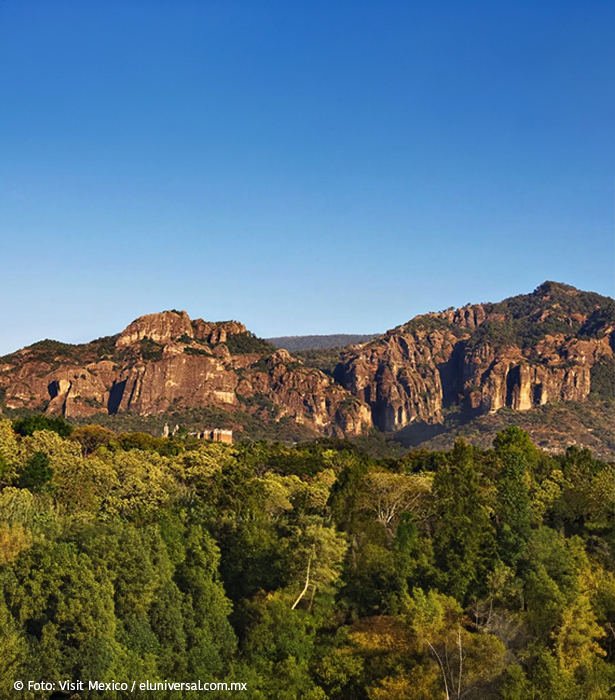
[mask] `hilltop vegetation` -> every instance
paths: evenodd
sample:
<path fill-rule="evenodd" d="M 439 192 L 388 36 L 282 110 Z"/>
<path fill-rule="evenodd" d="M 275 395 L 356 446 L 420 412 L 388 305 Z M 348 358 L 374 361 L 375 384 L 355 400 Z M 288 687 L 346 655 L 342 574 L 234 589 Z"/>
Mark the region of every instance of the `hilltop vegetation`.
<path fill-rule="evenodd" d="M 471 346 L 479 346 L 486 342 L 498 345 L 513 345 L 523 348 L 531 347 L 546 336 L 560 334 L 567 338 L 575 336 L 585 339 L 598 338 L 608 324 L 612 325 L 615 320 L 615 300 L 595 293 L 582 291 L 562 283 L 546 281 L 529 294 L 518 295 L 499 302 L 467 306 L 457 312 L 479 307 L 484 314 L 484 319 L 472 335 Z M 448 311 L 416 317 L 400 328 L 406 330 L 443 330 L 447 329 L 460 336 L 464 329 L 457 322 L 452 308 Z"/>
<path fill-rule="evenodd" d="M 73 364 L 84 364 L 102 359 L 117 359 L 115 348 L 115 343 L 120 334 L 99 338 L 88 343 L 80 344 L 71 344 L 49 339 L 39 341 L 23 349 L 0 358 L 0 363 L 13 363 L 20 367 L 26 361 L 45 363 L 56 367 L 65 362 Z"/>
<path fill-rule="evenodd" d="M 413 451 L 402 457 L 371 458 L 355 444 L 330 438 L 290 446 L 260 442 L 230 447 L 189 437 L 157 438 L 141 433 L 115 433 L 101 426 L 72 427 L 61 419 L 40 417 L 0 424 L 0 695 L 9 697 L 15 679 L 213 679 L 245 682 L 253 700 L 444 700 L 445 696 L 485 700 L 608 698 L 615 684 L 615 468 L 574 447 L 557 456 L 540 451 L 516 426 L 499 433 L 489 450 L 458 441 L 450 451 Z M 192 698 L 192 693 L 158 691 L 160 699 Z M 138 690 L 104 697 L 146 697 Z"/>
<path fill-rule="evenodd" d="M 359 343 L 364 343 L 378 336 L 375 334 L 333 334 L 331 335 L 320 335 L 288 336 L 267 338 L 267 341 L 277 348 L 283 348 L 291 352 L 298 352 L 312 350 L 323 350 L 336 348 L 340 348 Z"/>

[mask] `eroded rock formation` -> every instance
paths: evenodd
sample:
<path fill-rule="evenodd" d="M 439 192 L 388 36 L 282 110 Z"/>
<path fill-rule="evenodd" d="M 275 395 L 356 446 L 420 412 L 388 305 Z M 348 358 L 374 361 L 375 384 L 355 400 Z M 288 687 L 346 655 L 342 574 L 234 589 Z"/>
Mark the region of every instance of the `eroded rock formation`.
<path fill-rule="evenodd" d="M 612 299 L 556 283 L 544 283 L 532 294 L 515 297 L 496 304 L 479 304 L 421 316 L 365 344 L 351 347 L 345 352 L 332 377 L 319 370 L 307 367 L 286 351 L 273 348 L 235 321 L 216 323 L 190 319 L 185 311 L 166 311 L 137 318 L 121 334 L 76 347 L 46 340 L 0 359 L 0 384 L 6 408 L 30 408 L 79 419 L 99 413 L 163 414 L 169 411 L 216 406 L 232 411 L 257 412 L 266 405 L 275 419 L 286 417 L 325 435 L 356 435 L 374 425 L 386 431 L 398 430 L 414 423 L 439 424 L 452 406 L 469 416 L 493 412 L 505 407 L 522 412 L 549 402 L 586 401 L 593 387 L 595 367 L 613 364 L 615 304 Z"/>
<path fill-rule="evenodd" d="M 371 425 L 371 416 L 368 407 L 322 372 L 304 367 L 287 352 L 272 347 L 262 353 L 264 343 L 247 332 L 244 325 L 236 322 L 209 323 L 199 319 L 192 321 L 184 311 L 167 311 L 140 317 L 134 321 L 116 338 L 97 341 L 84 346 L 71 346 L 45 341 L 9 356 L 0 367 L 0 386 L 4 387 L 4 405 L 8 408 L 26 408 L 42 410 L 49 414 L 61 414 L 68 418 L 84 418 L 99 413 L 131 412 L 142 415 L 161 414 L 171 410 L 217 406 L 232 411 L 237 409 L 250 410 L 256 398 L 270 402 L 279 417 L 288 417 L 318 432 L 331 435 L 358 434 Z M 246 352 L 252 345 L 259 352 Z M 230 352 L 235 346 L 245 351 Z"/>
<path fill-rule="evenodd" d="M 348 351 L 336 369 L 335 378 L 346 388 L 370 406 L 374 424 L 382 430 L 398 430 L 415 421 L 442 423 L 444 409 L 454 405 L 471 414 L 489 413 L 504 407 L 522 411 L 550 402 L 565 401 L 585 401 L 590 393 L 592 369 L 601 360 L 613 361 L 615 314 L 613 300 L 556 283 L 544 283 L 533 294 L 516 297 L 497 304 L 474 305 L 419 317 L 373 341 Z"/>

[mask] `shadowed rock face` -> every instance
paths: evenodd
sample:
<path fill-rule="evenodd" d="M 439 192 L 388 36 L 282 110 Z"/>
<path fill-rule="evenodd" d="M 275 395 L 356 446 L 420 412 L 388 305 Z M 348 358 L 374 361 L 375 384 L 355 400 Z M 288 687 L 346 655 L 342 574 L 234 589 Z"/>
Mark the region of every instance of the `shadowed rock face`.
<path fill-rule="evenodd" d="M 612 299 L 556 283 L 544 283 L 532 294 L 513 298 L 497 304 L 481 304 L 418 317 L 379 338 L 346 352 L 334 374 L 339 383 L 370 406 L 374 424 L 382 430 L 399 430 L 416 421 L 434 424 L 442 422 L 444 408 L 458 403 L 470 416 L 491 412 L 503 407 L 524 411 L 549 402 L 586 400 L 590 392 L 592 367 L 601 360 L 613 360 L 615 309 Z"/>
<path fill-rule="evenodd" d="M 441 422 L 444 394 L 441 372 L 446 375 L 448 362 L 454 361 L 454 349 L 457 338 L 450 332 L 425 333 L 420 331 L 414 334 L 389 331 L 385 336 L 347 354 L 343 361 L 336 369 L 335 376 L 341 385 L 370 406 L 374 424 L 382 430 L 394 430 L 416 420 L 428 422 Z"/>
<path fill-rule="evenodd" d="M 358 434 L 372 425 L 369 408 L 320 371 L 304 367 L 287 352 L 270 347 L 267 353 L 262 352 L 263 343 L 247 332 L 244 325 L 236 322 L 210 323 L 199 319 L 192 321 L 185 312 L 167 311 L 138 318 L 114 339 L 102 339 L 83 346 L 67 346 L 47 341 L 15 353 L 0 368 L 0 386 L 5 387 L 5 405 L 9 408 L 32 408 L 72 418 L 89 417 L 97 413 L 131 412 L 143 415 L 160 414 L 169 410 L 216 406 L 231 410 L 239 408 L 249 410 L 250 400 L 260 397 L 273 403 L 279 417 L 288 417 L 321 433 L 331 435 Z M 249 349 L 252 345 L 261 351 L 232 354 L 228 348 L 233 346 L 233 335 L 240 347 Z"/>

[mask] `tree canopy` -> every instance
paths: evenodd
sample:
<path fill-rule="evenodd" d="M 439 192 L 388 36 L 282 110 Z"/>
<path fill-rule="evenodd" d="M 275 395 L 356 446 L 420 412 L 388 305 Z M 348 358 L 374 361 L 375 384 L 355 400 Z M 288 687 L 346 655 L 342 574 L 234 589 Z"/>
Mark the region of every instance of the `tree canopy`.
<path fill-rule="evenodd" d="M 62 423 L 36 418 L 13 422 L 0 420 L 0 695 L 10 697 L 14 680 L 97 679 L 242 681 L 256 700 L 387 700 L 464 698 L 486 700 L 612 698 L 615 684 L 615 467 L 575 447 L 560 455 L 543 453 L 516 427 L 499 433 L 491 450 L 478 449 L 460 441 L 448 452 L 415 451 L 400 458 L 376 459 L 345 441 L 324 440 L 292 446 L 263 442 L 231 446 L 185 438 L 155 438 L 142 433 L 117 434 L 95 425 L 66 430 Z M 112 691 L 111 698 L 146 697 L 148 691 Z M 158 698 L 193 697 L 192 691 L 157 691 Z M 86 689 L 81 698 L 101 696 Z M 25 690 L 23 698 L 40 697 Z"/>

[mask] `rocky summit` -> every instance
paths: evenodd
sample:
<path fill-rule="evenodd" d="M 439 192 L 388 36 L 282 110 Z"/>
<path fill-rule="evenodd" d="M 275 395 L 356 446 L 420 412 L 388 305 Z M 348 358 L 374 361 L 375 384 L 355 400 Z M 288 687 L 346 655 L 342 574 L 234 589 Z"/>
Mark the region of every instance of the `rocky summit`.
<path fill-rule="evenodd" d="M 504 407 L 523 412 L 548 403 L 567 401 L 585 402 L 594 387 L 613 399 L 613 356 L 615 333 L 615 303 L 613 299 L 554 282 L 545 282 L 531 294 L 517 296 L 498 303 L 479 304 L 419 316 L 364 345 L 347 350 L 335 371 L 335 378 L 345 388 L 370 406 L 373 422 L 381 430 L 392 431 L 401 429 L 413 422 L 442 423 L 444 409 L 455 406 L 470 416 L 494 412 Z"/>
<path fill-rule="evenodd" d="M 4 406 L 9 409 L 34 409 L 71 418 L 86 418 L 102 413 L 135 413 L 144 416 L 206 406 L 217 406 L 230 410 L 258 405 L 254 397 L 268 400 L 273 405 L 277 418 L 288 417 L 320 433 L 334 435 L 359 434 L 371 424 L 370 411 L 366 405 L 317 369 L 305 368 L 285 350 L 277 350 L 248 332 L 243 324 L 235 322 L 210 323 L 199 319 L 191 320 L 185 311 L 166 311 L 137 318 L 121 334 L 74 346 L 51 341 L 42 341 L 4 358 L 0 366 L 0 385 L 4 390 Z"/>
<path fill-rule="evenodd" d="M 347 347 L 333 372 L 324 372 L 252 335 L 242 323 L 192 320 L 185 311 L 169 311 L 143 316 L 130 323 L 122 333 L 76 346 L 45 340 L 0 359 L 0 393 L 5 410 L 30 409 L 82 420 L 100 414 L 133 414 L 148 416 L 206 407 L 256 414 L 265 401 L 277 419 L 287 418 L 319 435 L 358 435 L 374 426 L 384 431 L 398 431 L 412 424 L 441 425 L 449 408 L 471 417 L 495 412 L 504 407 L 519 412 L 557 402 L 585 402 L 592 393 L 611 399 L 614 391 L 615 303 L 613 299 L 555 282 L 545 282 L 531 294 L 513 297 L 498 303 L 479 304 L 422 315 L 366 343 Z"/>

